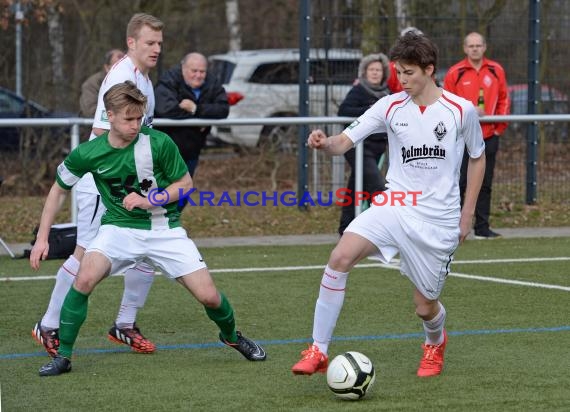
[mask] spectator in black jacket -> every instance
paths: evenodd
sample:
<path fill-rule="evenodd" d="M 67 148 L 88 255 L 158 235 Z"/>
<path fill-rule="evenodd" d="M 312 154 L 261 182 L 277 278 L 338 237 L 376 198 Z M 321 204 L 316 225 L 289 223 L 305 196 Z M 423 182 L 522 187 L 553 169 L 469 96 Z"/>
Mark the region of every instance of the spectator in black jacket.
<path fill-rule="evenodd" d="M 341 104 L 338 111 L 339 116 L 359 117 L 379 99 L 391 93 L 386 83 L 390 74 L 388 57 L 381 53 L 368 55 L 362 58 L 359 66 L 358 79 Z M 371 134 L 364 142 L 363 177 L 363 190 L 371 195 L 376 192 L 385 190 L 385 180 L 378 168 L 378 163 L 387 146 L 387 133 Z M 347 188 L 351 191 L 352 203 L 346 202 L 342 209 L 338 231 L 340 236 L 355 216 L 354 208 L 355 170 L 355 148 L 345 152 L 344 156 L 351 168 L 351 172 Z"/>
<path fill-rule="evenodd" d="M 208 61 L 204 55 L 197 53 L 188 53 L 179 64 L 162 74 L 155 88 L 155 118 L 186 119 L 198 118 L 217 119 L 227 118 L 229 111 L 229 104 L 225 90 L 222 85 L 216 83 L 213 76 L 207 76 Z M 199 159 L 200 153 L 206 142 L 206 138 L 212 127 L 206 126 L 199 126 L 195 127 L 159 127 L 173 139 L 188 167 L 189 173 L 193 178 Z"/>

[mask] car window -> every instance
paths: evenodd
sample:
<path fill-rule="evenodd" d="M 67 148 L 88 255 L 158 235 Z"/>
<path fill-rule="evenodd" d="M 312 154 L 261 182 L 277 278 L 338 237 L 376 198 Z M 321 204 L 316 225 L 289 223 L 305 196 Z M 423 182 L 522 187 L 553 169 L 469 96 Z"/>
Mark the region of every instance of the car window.
<path fill-rule="evenodd" d="M 268 84 L 298 84 L 299 80 L 299 62 L 288 61 L 290 62 L 280 62 L 260 64 L 255 70 L 251 76 L 249 81 L 253 83 Z"/>
<path fill-rule="evenodd" d="M 5 114 L 21 114 L 24 110 L 24 102 L 21 100 L 15 97 L 5 93 L 0 93 L 0 113 Z"/>
<path fill-rule="evenodd" d="M 310 70 L 312 79 L 314 84 L 340 84 L 351 85 L 357 76 L 359 60 L 355 59 L 330 59 L 328 60 L 319 60 L 311 62 Z"/>
<path fill-rule="evenodd" d="M 311 84 L 352 84 L 357 75 L 359 60 L 355 59 L 317 59 L 310 62 L 310 74 Z M 298 84 L 299 80 L 299 62 L 295 61 L 280 62 L 260 64 L 256 69 L 250 78 L 249 82 L 264 84 Z"/>
<path fill-rule="evenodd" d="M 546 114 L 563 114 L 568 112 L 568 96 L 554 88 L 547 85 L 541 85 L 541 94 L 539 102 L 539 112 Z M 511 104 L 511 114 L 527 114 L 528 98 L 528 86 L 525 84 L 509 85 Z"/>
<path fill-rule="evenodd" d="M 226 60 L 221 60 L 215 59 L 210 62 L 209 72 L 213 74 L 218 82 L 220 82 L 223 84 L 228 84 L 230 81 L 234 70 L 236 66 L 236 64 Z"/>

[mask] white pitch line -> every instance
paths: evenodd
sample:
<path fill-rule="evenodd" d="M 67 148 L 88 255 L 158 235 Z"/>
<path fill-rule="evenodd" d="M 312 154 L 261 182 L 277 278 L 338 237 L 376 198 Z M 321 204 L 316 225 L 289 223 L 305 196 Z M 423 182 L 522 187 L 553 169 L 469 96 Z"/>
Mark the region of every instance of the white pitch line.
<path fill-rule="evenodd" d="M 448 276 L 472 280 L 477 280 L 497 283 L 510 284 L 540 288 L 561 290 L 566 291 L 570 291 L 570 287 L 558 285 L 540 283 L 507 279 L 494 277 L 473 275 L 455 272 L 450 272 Z M 390 269 L 399 269 L 399 267 L 394 265 L 388 265 L 384 264 L 380 266 Z M 561 260 L 570 260 L 570 258 L 564 258 Z"/>
<path fill-rule="evenodd" d="M 450 272 L 448 276 L 472 280 L 477 280 L 497 283 L 510 284 L 540 288 L 561 290 L 566 291 L 570 291 L 570 287 L 558 285 L 540 283 L 534 282 L 514 280 L 494 277 L 473 275 L 455 272 Z M 384 264 L 383 267 L 390 269 L 399 269 L 399 267 L 391 264 L 389 265 Z M 510 259 L 503 259 L 500 261 L 519 262 L 518 260 Z M 555 260 L 570 260 L 570 256 L 569 258 L 551 258 Z M 477 261 L 462 261 L 462 263 L 481 263 Z M 490 262 L 482 262 L 486 264 Z"/>
<path fill-rule="evenodd" d="M 495 283 L 512 284 L 521 286 L 570 291 L 570 287 L 558 285 L 540 283 L 499 278 L 482 276 L 451 272 L 448 276 L 472 280 L 486 281 Z M 323 270 L 325 265 L 309 265 L 305 266 L 266 267 L 210 269 L 210 273 L 232 273 L 255 272 L 278 272 L 304 270 Z M 475 264 L 498 263 L 519 263 L 553 261 L 565 261 L 570 260 L 570 257 L 554 257 L 550 258 L 532 258 L 510 259 L 469 260 L 459 261 L 454 261 L 455 264 Z M 55 276 L 29 276 L 25 277 L 6 277 L 0 278 L 0 282 L 38 280 L 50 280 L 55 279 Z M 396 270 L 400 268 L 397 264 L 369 263 L 356 265 L 357 267 L 364 268 L 370 268 L 379 267 Z M 393 263 L 399 263 L 395 259 Z"/>
<path fill-rule="evenodd" d="M 570 261 L 570 257 L 547 257 L 545 258 L 514 258 L 496 259 L 462 260 L 454 260 L 451 262 L 455 265 L 456 264 L 484 264 L 507 263 L 529 263 L 536 262 L 559 261 Z M 377 257 L 373 256 L 368 258 L 369 260 L 380 261 Z M 392 262 L 399 262 L 399 259 L 393 259 Z"/>
<path fill-rule="evenodd" d="M 537 283 L 533 282 L 513 280 L 500 278 L 481 276 L 464 274 L 460 273 L 450 272 L 449 276 L 467 279 L 474 280 L 479 280 L 483 281 L 499 283 L 510 284 L 540 288 L 561 290 L 570 292 L 570 287 L 563 286 L 550 284 Z"/>
<path fill-rule="evenodd" d="M 533 262 L 556 261 L 570 261 L 570 257 L 551 257 L 549 258 L 519 258 L 499 259 L 477 260 L 454 260 L 452 264 L 483 264 L 492 263 L 490 264 L 497 263 L 526 263 Z"/>
<path fill-rule="evenodd" d="M 57 277 L 53 275 L 49 275 L 51 276 L 37 276 L 17 277 L 4 277 L 0 278 L 0 281 L 5 282 L 19 281 L 38 280 L 49 280 L 54 279 Z"/>

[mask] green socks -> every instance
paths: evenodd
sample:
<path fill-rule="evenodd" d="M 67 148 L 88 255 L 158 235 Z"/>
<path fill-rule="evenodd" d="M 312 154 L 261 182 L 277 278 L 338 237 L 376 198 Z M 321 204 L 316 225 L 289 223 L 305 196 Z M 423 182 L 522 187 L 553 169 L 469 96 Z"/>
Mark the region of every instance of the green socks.
<path fill-rule="evenodd" d="M 63 357 L 70 358 L 72 354 L 74 344 L 78 335 L 80 329 L 87 316 L 88 302 L 89 295 L 81 293 L 72 286 L 64 301 L 60 317 L 60 327 L 59 331 L 60 345 L 58 353 Z M 221 303 L 218 308 L 211 308 L 205 307 L 208 317 L 216 323 L 220 329 L 222 337 L 230 343 L 237 343 L 237 337 L 235 325 L 234 311 L 224 294 L 220 293 Z"/>
<path fill-rule="evenodd" d="M 60 340 L 60 344 L 58 352 L 62 357 L 70 358 L 72 354 L 74 344 L 78 335 L 79 331 L 87 316 L 88 302 L 89 295 L 79 292 L 72 286 L 66 296 L 61 310 L 59 336 Z"/>
<path fill-rule="evenodd" d="M 222 337 L 230 343 L 237 343 L 237 336 L 235 328 L 235 323 L 234 312 L 229 302 L 223 293 L 220 293 L 221 303 L 219 307 L 214 309 L 212 308 L 204 307 L 209 318 L 217 324 L 220 329 Z"/>

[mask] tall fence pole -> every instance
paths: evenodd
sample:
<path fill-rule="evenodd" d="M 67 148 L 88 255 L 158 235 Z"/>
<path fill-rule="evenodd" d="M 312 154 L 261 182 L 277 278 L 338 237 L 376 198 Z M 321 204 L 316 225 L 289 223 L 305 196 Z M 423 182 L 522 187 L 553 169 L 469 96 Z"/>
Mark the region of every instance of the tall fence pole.
<path fill-rule="evenodd" d="M 299 85 L 299 116 L 306 117 L 309 115 L 309 85 L 310 73 L 309 69 L 310 29 L 310 0 L 302 0 L 300 4 L 299 17 L 299 46 L 300 50 Z M 306 140 L 309 130 L 308 125 L 301 125 L 298 129 L 298 190 L 297 192 L 299 209 L 303 210 L 307 209 L 303 194 L 309 189 L 308 184 L 308 169 Z"/>
<path fill-rule="evenodd" d="M 540 88 L 539 73 L 540 51 L 540 0 L 530 0 L 529 9 L 529 37 L 528 54 L 529 58 L 528 65 L 528 114 L 536 114 L 538 101 L 541 92 Z M 537 160 L 538 132 L 537 123 L 536 121 L 529 124 L 527 130 L 527 152 L 526 183 L 526 204 L 534 204 L 537 200 Z"/>
<path fill-rule="evenodd" d="M 22 22 L 24 18 L 24 14 L 21 8 L 21 5 L 19 1 L 16 1 L 14 5 L 15 9 L 15 44 L 16 64 L 15 68 L 16 74 L 16 94 L 22 97 L 22 45 L 21 47 L 22 40 Z"/>
<path fill-rule="evenodd" d="M 355 193 L 363 193 L 363 167 L 364 147 L 363 140 L 355 146 L 355 184 L 354 189 Z M 355 207 L 355 217 L 359 215 L 362 211 L 362 205 L 357 201 L 355 195 L 354 209 Z"/>

